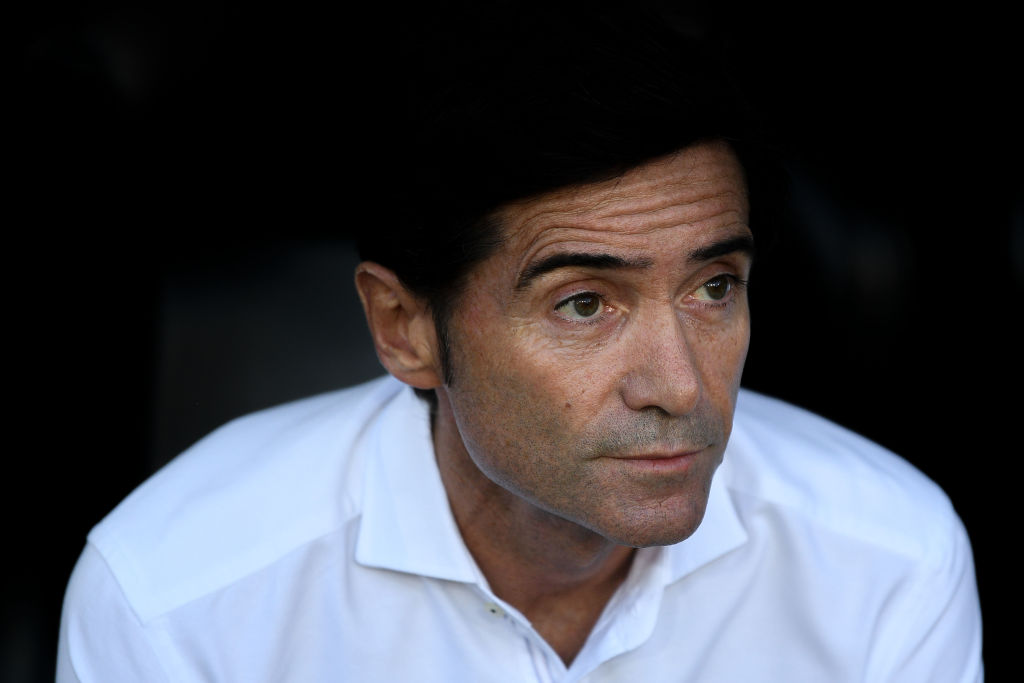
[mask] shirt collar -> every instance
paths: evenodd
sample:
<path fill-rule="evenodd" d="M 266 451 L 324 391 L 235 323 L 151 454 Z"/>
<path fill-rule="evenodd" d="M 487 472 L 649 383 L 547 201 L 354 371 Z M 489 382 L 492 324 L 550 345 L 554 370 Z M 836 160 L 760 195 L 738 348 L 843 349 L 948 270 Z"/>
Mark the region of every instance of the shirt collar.
<path fill-rule="evenodd" d="M 355 558 L 360 564 L 454 581 L 477 582 L 480 574 L 458 531 L 435 460 L 428 405 L 406 386 L 385 407 L 372 427 L 363 497 L 363 509 Z"/>
<path fill-rule="evenodd" d="M 455 581 L 487 585 L 463 541 L 453 516 L 434 456 L 428 406 L 405 386 L 384 409 L 373 427 L 363 498 L 363 512 L 355 558 L 360 564 Z M 744 543 L 748 539 L 727 489 L 730 466 L 728 455 L 713 480 L 703 521 L 696 531 L 684 542 L 662 549 L 652 569 L 667 583 L 677 580 Z"/>

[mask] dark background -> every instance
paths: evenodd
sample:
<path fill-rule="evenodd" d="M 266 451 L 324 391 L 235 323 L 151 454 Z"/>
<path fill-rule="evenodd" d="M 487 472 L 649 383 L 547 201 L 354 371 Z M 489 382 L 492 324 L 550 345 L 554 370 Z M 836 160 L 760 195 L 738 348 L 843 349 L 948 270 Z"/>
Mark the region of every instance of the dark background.
<path fill-rule="evenodd" d="M 387 224 L 387 189 L 401 182 L 401 166 L 365 161 L 373 143 L 377 68 L 387 62 L 390 33 L 378 17 L 305 1 L 278 5 L 221 0 L 137 3 L 111 2 L 39 2 L 21 12 L 8 89 L 6 249 L 7 354 L 11 406 L 3 501 L 11 541 L 5 554 L 0 681 L 51 681 L 62 590 L 89 528 L 157 467 L 211 429 L 244 412 L 380 375 L 350 281 L 355 258 L 347 239 L 353 227 Z M 767 126 L 784 148 L 792 182 L 786 228 L 756 266 L 752 286 L 754 336 L 744 384 L 815 410 L 902 454 L 945 488 L 972 535 L 986 627 L 985 657 L 990 680 L 1001 680 L 1006 662 L 1017 522 L 1015 466 L 1022 450 L 1010 434 L 1019 409 L 1019 332 L 1024 286 L 1024 230 L 1019 41 L 1008 13 L 989 14 L 981 5 L 918 14 L 867 5 L 830 4 L 813 11 L 752 10 L 724 1 L 700 9 Z"/>

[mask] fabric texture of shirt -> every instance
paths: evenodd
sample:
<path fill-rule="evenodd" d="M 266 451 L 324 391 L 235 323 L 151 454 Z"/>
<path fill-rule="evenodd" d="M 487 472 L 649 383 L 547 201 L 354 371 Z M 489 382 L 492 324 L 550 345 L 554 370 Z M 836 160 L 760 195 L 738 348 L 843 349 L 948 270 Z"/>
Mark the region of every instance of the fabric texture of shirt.
<path fill-rule="evenodd" d="M 673 546 L 638 550 L 627 578 L 608 604 L 579 654 L 568 668 L 519 611 L 493 594 L 459 535 L 434 458 L 427 405 L 396 380 L 387 376 L 364 385 L 299 401 L 235 420 L 199 442 L 144 483 L 93 529 L 68 585 L 60 629 L 57 681 L 379 682 L 658 681 L 742 682 L 973 682 L 982 680 L 980 616 L 970 544 L 960 521 L 943 491 L 905 461 L 869 441 L 803 410 L 743 389 L 723 463 L 714 477 L 704 521 L 690 538 Z"/>

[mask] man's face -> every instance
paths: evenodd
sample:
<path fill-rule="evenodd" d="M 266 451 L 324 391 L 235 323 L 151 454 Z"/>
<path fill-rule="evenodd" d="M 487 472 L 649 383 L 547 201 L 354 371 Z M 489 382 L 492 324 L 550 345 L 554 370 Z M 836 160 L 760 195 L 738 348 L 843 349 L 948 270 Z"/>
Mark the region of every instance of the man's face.
<path fill-rule="evenodd" d="M 449 320 L 453 382 L 439 391 L 439 399 L 448 403 L 466 455 L 510 505 L 525 505 L 575 523 L 617 543 L 636 547 L 675 543 L 691 535 L 703 517 L 712 476 L 721 461 L 729 433 L 749 337 L 749 314 L 744 282 L 749 275 L 751 239 L 742 171 L 730 149 L 722 143 L 704 143 L 636 169 L 616 180 L 564 190 L 505 207 L 501 214 L 504 246 L 472 271 Z"/>

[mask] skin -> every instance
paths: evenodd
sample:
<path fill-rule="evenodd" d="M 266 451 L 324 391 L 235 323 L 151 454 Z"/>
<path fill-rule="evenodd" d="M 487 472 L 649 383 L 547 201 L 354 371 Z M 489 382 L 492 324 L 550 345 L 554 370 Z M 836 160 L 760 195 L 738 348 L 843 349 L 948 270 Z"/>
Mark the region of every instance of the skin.
<path fill-rule="evenodd" d="M 388 334 L 373 332 L 383 362 L 401 380 L 438 391 L 438 410 L 433 429 L 436 456 L 453 511 L 465 541 L 496 593 L 522 611 L 568 664 L 575 657 L 611 595 L 624 578 L 636 547 L 677 543 L 692 535 L 704 516 L 711 480 L 726 447 L 749 338 L 749 313 L 744 285 L 752 262 L 743 171 L 725 143 L 703 143 L 632 170 L 616 180 L 565 189 L 504 207 L 498 214 L 504 229 L 502 248 L 471 271 L 449 323 L 453 382 L 444 386 L 430 313 L 382 267 L 364 263 L 356 277 L 371 325 L 392 329 Z"/>

